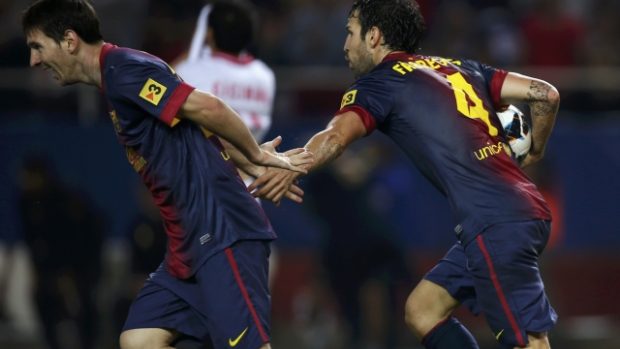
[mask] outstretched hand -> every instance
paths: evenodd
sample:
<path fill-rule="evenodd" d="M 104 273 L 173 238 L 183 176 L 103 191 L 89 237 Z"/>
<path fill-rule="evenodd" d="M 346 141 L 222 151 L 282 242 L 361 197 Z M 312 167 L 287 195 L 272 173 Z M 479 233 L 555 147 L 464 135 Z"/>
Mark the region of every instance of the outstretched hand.
<path fill-rule="evenodd" d="M 303 167 L 310 165 L 314 159 L 312 153 L 303 148 L 298 148 L 292 149 L 284 153 L 278 153 L 275 148 L 281 143 L 282 138 L 279 136 L 274 139 L 261 145 L 261 156 L 255 163 L 263 166 L 280 168 L 300 173 L 306 174 L 307 170 Z"/>
<path fill-rule="evenodd" d="M 298 203 L 302 203 L 303 190 L 296 185 L 295 182 L 300 173 L 276 168 L 269 168 L 248 187 L 248 189 L 254 196 L 271 201 L 277 205 L 278 205 L 283 197 L 285 197 L 294 202 Z"/>

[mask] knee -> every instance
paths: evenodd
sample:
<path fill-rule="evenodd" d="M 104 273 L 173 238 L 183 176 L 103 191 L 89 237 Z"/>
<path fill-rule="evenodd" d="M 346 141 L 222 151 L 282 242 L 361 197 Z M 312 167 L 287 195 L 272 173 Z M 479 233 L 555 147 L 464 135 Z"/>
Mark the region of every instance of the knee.
<path fill-rule="evenodd" d="M 446 290 L 437 285 L 423 279 L 409 296 L 406 303 L 405 310 L 405 321 L 408 327 L 415 333 L 418 338 L 422 338 L 434 327 L 440 322 L 448 318 L 453 310 L 458 306 L 458 302 L 448 294 Z"/>
<path fill-rule="evenodd" d="M 540 333 L 536 333 L 528 332 L 528 337 L 529 343 L 527 347 L 527 348 L 538 349 L 550 349 L 550 343 L 546 332 Z"/>

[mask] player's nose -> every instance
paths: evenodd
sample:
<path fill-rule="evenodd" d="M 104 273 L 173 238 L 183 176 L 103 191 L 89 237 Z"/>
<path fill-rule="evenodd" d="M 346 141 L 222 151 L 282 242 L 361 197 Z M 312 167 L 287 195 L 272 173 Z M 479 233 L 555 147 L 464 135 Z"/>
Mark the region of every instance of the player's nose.
<path fill-rule="evenodd" d="M 30 66 L 33 67 L 37 66 L 41 64 L 41 60 L 39 55 L 37 53 L 31 52 L 30 57 Z"/>

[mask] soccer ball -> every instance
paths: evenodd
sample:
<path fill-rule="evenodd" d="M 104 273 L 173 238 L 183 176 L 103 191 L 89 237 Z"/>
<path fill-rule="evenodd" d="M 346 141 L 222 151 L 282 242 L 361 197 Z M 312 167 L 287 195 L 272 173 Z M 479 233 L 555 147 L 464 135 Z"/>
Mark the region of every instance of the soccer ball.
<path fill-rule="evenodd" d="M 507 109 L 496 113 L 502 125 L 507 140 L 515 158 L 521 160 L 530 150 L 532 139 L 531 128 L 529 123 L 524 114 L 518 108 L 513 105 L 509 105 Z"/>

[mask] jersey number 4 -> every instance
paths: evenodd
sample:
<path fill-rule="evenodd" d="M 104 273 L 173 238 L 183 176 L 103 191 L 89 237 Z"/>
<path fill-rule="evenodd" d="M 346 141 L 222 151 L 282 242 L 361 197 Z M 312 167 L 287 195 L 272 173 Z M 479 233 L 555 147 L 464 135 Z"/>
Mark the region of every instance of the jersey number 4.
<path fill-rule="evenodd" d="M 467 82 L 461 73 L 457 72 L 446 77 L 449 82 L 452 85 L 456 101 L 457 110 L 463 115 L 471 119 L 479 119 L 487 125 L 488 129 L 488 133 L 492 136 L 496 136 L 498 133 L 498 129 L 491 124 L 489 116 L 489 112 L 485 109 L 482 101 L 473 88 L 471 84 Z M 474 104 L 471 106 L 469 101 Z"/>

